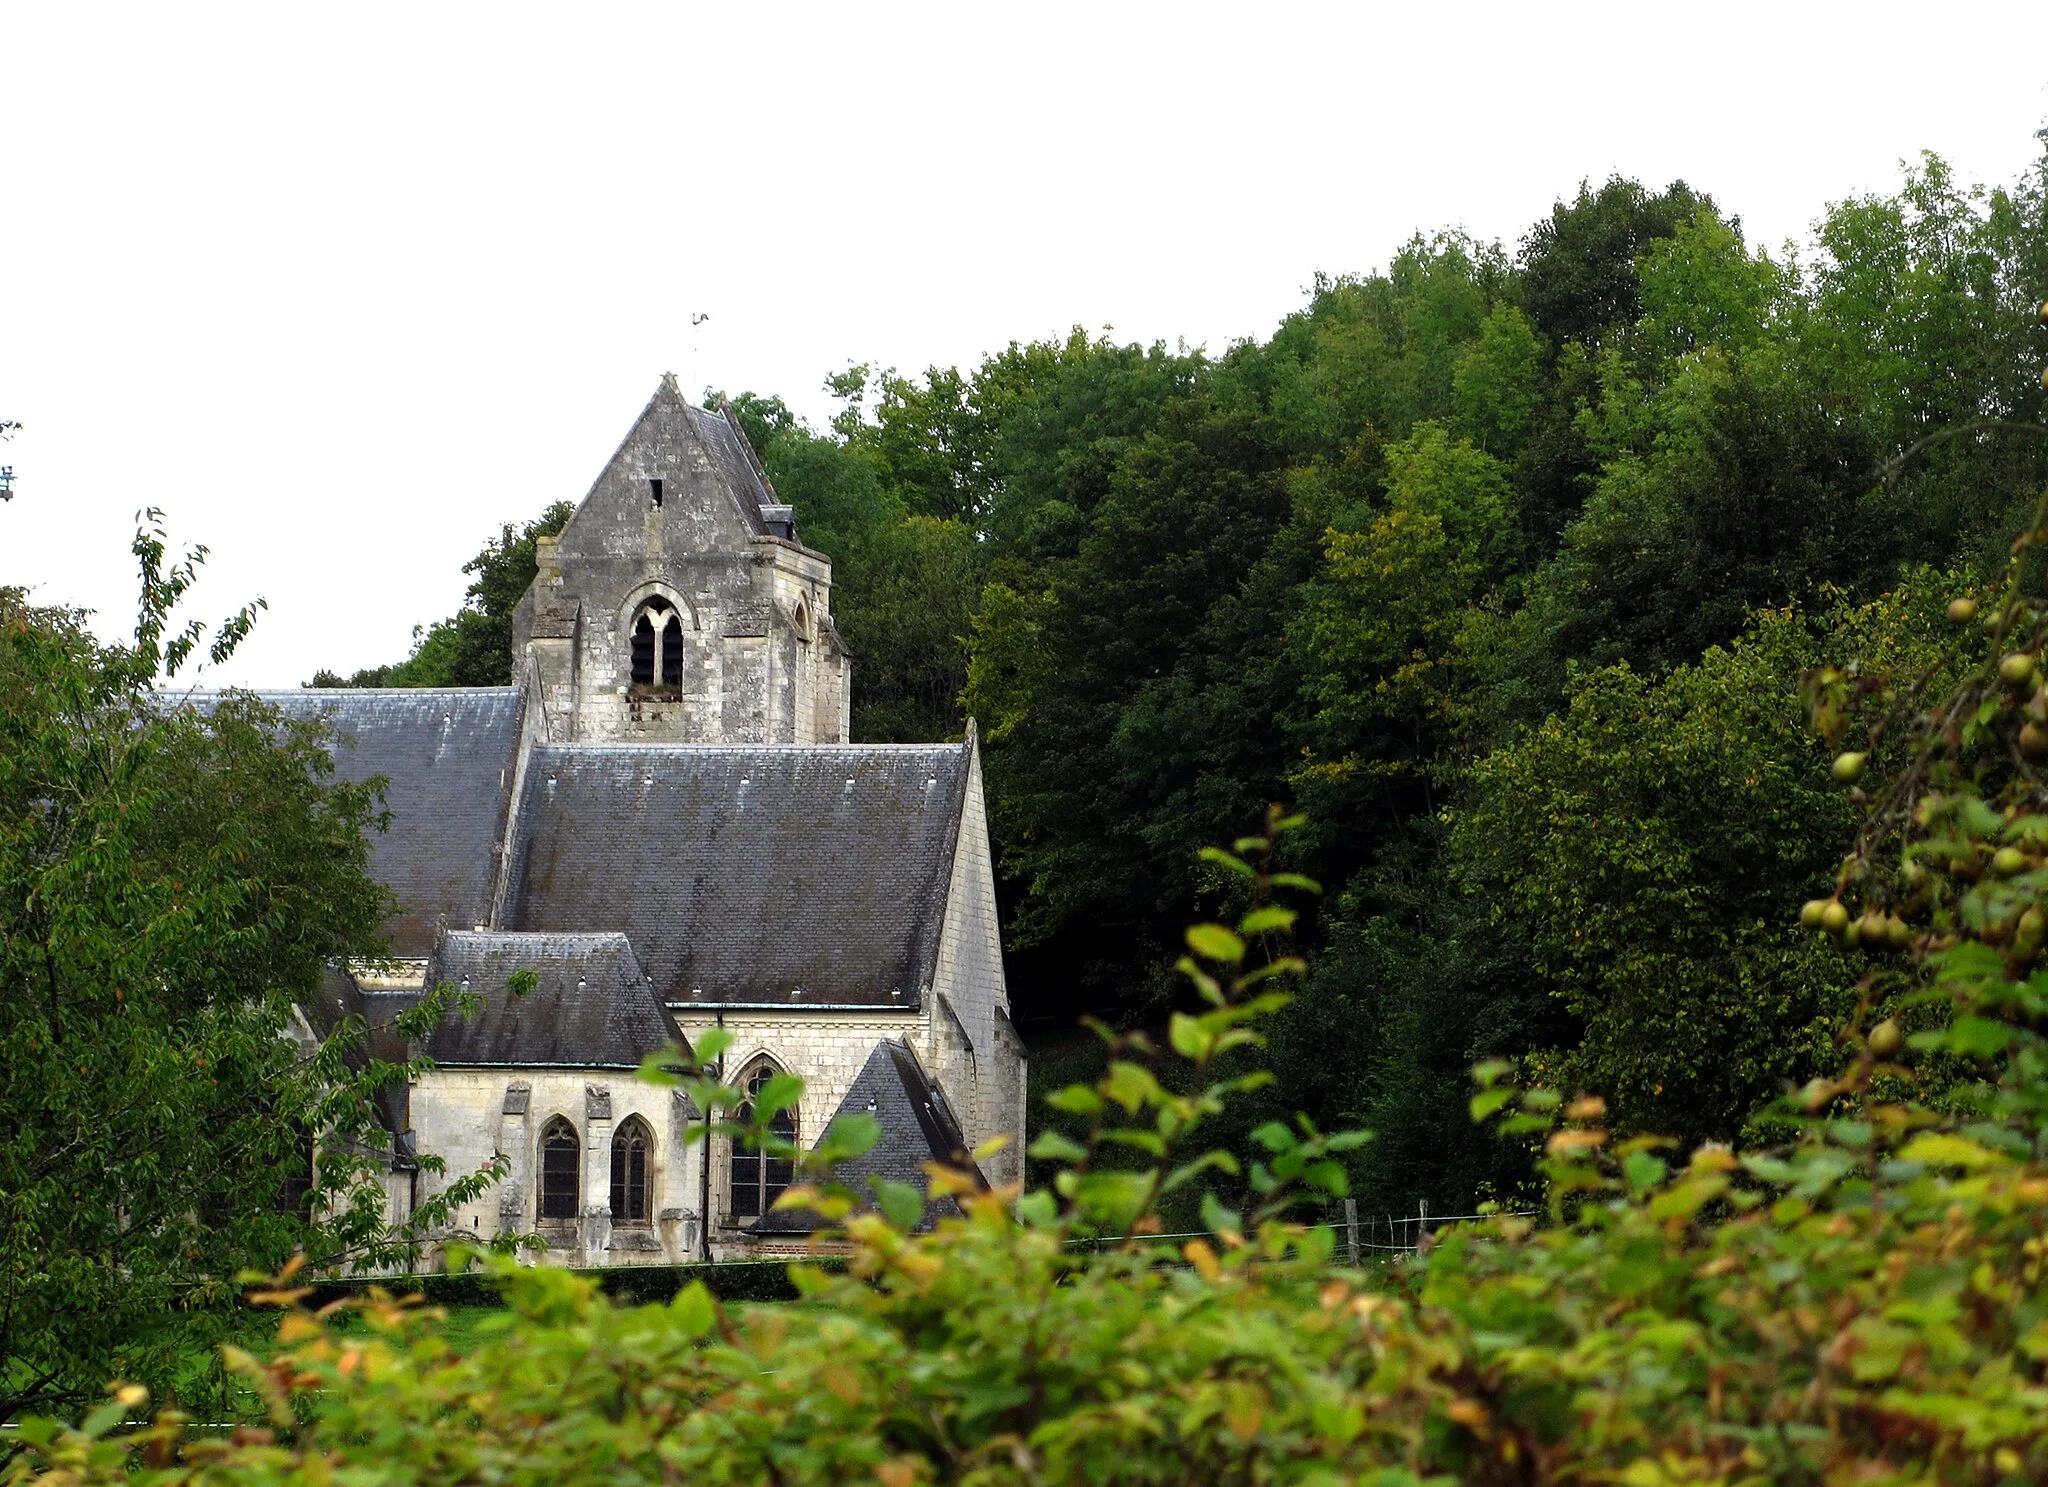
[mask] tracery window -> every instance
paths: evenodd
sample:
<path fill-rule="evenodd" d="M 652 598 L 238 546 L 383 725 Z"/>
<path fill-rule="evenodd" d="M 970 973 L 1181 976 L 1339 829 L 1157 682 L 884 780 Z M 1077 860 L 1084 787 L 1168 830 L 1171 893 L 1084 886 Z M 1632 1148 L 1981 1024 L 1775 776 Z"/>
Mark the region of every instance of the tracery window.
<path fill-rule="evenodd" d="M 551 1120 L 541 1134 L 539 1217 L 543 1220 L 573 1220 L 578 1216 L 579 1194 L 580 1141 L 575 1130 L 566 1119 L 558 1116 Z"/>
<path fill-rule="evenodd" d="M 651 1138 L 647 1126 L 636 1115 L 623 1122 L 614 1136 L 612 1145 L 610 1210 L 614 1223 L 642 1224 L 650 1221 L 650 1160 Z"/>
<path fill-rule="evenodd" d="M 734 1218 L 757 1217 L 768 1212 L 777 1198 L 792 1183 L 794 1163 L 791 1156 L 798 1136 L 794 1109 L 784 1108 L 770 1120 L 770 1133 L 780 1144 L 780 1151 L 772 1152 L 756 1148 L 737 1138 L 733 1140 L 730 1167 L 731 1211 Z M 752 1120 L 753 1098 L 780 1071 L 765 1062 L 749 1072 L 743 1086 L 749 1098 L 734 1118 L 741 1122 Z"/>
<path fill-rule="evenodd" d="M 648 599 L 637 612 L 631 631 L 631 682 L 639 686 L 660 686 L 679 689 L 683 682 L 684 650 L 683 631 L 679 613 L 667 599 L 656 596 Z"/>

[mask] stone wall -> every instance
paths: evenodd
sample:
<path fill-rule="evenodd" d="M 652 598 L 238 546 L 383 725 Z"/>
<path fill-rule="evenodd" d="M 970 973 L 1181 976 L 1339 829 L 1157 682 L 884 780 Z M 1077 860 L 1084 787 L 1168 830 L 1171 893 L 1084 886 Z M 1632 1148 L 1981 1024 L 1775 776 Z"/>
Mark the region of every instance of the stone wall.
<path fill-rule="evenodd" d="M 807 1150 L 823 1133 L 876 1044 L 884 1038 L 903 1038 L 915 1049 L 927 1043 L 928 1021 L 922 1013 L 807 1012 L 778 1010 L 725 1012 L 722 1025 L 734 1036 L 723 1057 L 727 1082 L 737 1084 L 766 1058 L 783 1072 L 804 1078 L 806 1090 L 797 1110 L 797 1142 Z M 721 1138 L 712 1143 L 713 1252 L 721 1257 L 748 1256 L 757 1250 L 730 1220 L 729 1178 L 730 1142 Z M 692 1044 L 719 1021 L 711 1017 L 691 1016 L 687 1008 L 675 1010 L 685 1036 Z"/>
<path fill-rule="evenodd" d="M 831 564 L 826 556 L 765 528 L 758 513 L 766 491 L 736 452 L 735 435 L 719 415 L 689 407 L 666 381 L 558 537 L 537 543 L 538 573 L 514 618 L 514 649 L 534 665 L 552 742 L 820 743 L 845 741 L 847 671 L 835 641 L 830 666 L 799 657 L 829 635 Z M 631 632 L 643 605 L 659 598 L 680 618 L 684 657 L 680 684 L 631 682 Z"/>
<path fill-rule="evenodd" d="M 411 1091 L 410 1105 L 418 1151 L 443 1158 L 445 1174 L 419 1173 L 419 1197 L 427 1199 L 503 1154 L 511 1170 L 483 1198 L 459 1211 L 444 1237 L 539 1233 L 537 1178 L 541 1133 L 556 1116 L 567 1120 L 582 1140 L 583 1156 L 577 1220 L 565 1227 L 549 1226 L 549 1246 L 526 1257 L 541 1263 L 580 1266 L 687 1262 L 701 1255 L 701 1145 L 686 1142 L 691 1115 L 675 1091 L 641 1083 L 628 1071 L 519 1068 L 439 1068 L 425 1071 Z M 622 1122 L 637 1115 L 651 1133 L 648 1227 L 613 1225 L 610 1212 L 611 1141 Z"/>
<path fill-rule="evenodd" d="M 1023 1047 L 1010 1028 L 978 743 L 970 728 L 969 771 L 933 984 L 934 1002 L 952 1012 L 961 1034 L 950 1038 L 942 1022 L 934 1022 L 929 1060 L 959 1114 L 971 1146 L 999 1135 L 1010 1137 L 1010 1145 L 984 1166 L 992 1182 L 1006 1182 L 1022 1174 L 1021 1091 Z"/>

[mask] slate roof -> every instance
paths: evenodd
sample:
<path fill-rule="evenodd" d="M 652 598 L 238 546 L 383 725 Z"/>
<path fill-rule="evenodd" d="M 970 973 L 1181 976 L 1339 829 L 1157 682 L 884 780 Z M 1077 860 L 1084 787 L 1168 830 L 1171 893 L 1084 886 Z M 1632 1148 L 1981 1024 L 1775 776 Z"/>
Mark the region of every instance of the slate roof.
<path fill-rule="evenodd" d="M 924 1164 L 936 1162 L 979 1172 L 967 1150 L 961 1130 L 942 1092 L 926 1075 L 910 1048 L 898 1039 L 879 1040 L 832 1118 L 871 1113 L 881 1124 L 883 1137 L 867 1154 L 839 1165 L 833 1179 L 866 1198 L 872 1194 L 870 1178 L 897 1181 L 924 1191 L 928 1180 Z M 764 1215 L 751 1229 L 756 1234 L 814 1232 L 828 1224 L 807 1209 L 777 1210 Z M 941 1217 L 959 1210 L 950 1198 L 929 1206 L 921 1229 L 929 1229 Z"/>
<path fill-rule="evenodd" d="M 781 504 L 736 419 L 725 410 L 701 408 L 684 400 L 688 417 L 704 448 L 729 487 L 747 508 L 751 529 L 758 533 L 767 532 L 758 507 Z"/>
<path fill-rule="evenodd" d="M 340 744 L 333 750 L 337 776 L 356 783 L 378 774 L 387 777 L 386 803 L 393 817 L 387 832 L 371 834 L 371 874 L 394 893 L 397 908 L 384 925 L 398 956 L 422 957 L 432 952 L 437 921 L 464 928 L 489 921 L 495 884 L 497 855 L 523 719 L 523 691 L 517 686 L 449 689 L 307 689 L 256 694 L 291 716 L 327 718 Z"/>
<path fill-rule="evenodd" d="M 610 745 L 537 745 L 528 766 L 515 821 L 504 923 L 527 932 L 614 931 L 626 933 L 659 994 L 673 1006 L 914 1007 L 933 970 L 968 773 L 967 746 Z"/>
<path fill-rule="evenodd" d="M 422 1051 L 442 1066 L 560 1066 L 637 1069 L 646 1055 L 682 1040 L 646 979 L 627 938 L 621 934 L 525 934 L 496 931 L 448 931 L 440 937 L 426 973 L 429 988 L 451 983 L 482 997 L 482 1007 L 466 1017 L 454 1008 L 444 1015 Z M 513 972 L 535 970 L 539 983 L 524 996 L 514 996 L 507 987 Z"/>

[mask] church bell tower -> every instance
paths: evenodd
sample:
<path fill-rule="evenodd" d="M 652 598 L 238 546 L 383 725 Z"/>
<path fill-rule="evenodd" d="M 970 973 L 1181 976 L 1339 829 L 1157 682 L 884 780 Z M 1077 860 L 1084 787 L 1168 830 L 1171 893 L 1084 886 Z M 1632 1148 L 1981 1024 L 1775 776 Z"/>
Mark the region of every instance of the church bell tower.
<path fill-rule="evenodd" d="M 514 657 L 521 679 L 536 690 L 546 741 L 789 744 L 845 743 L 850 719 L 851 657 L 831 621 L 831 560 L 799 542 L 793 509 L 780 501 L 731 409 L 691 406 L 671 376 L 666 377 L 559 536 L 539 540 L 537 576 L 514 615 Z"/>

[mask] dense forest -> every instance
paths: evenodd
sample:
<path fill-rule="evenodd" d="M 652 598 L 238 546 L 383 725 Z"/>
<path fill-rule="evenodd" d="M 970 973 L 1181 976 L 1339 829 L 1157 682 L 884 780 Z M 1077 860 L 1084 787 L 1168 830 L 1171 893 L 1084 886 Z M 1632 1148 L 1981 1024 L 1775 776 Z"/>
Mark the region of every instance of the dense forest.
<path fill-rule="evenodd" d="M 1732 1138 L 1763 1102 L 1832 1063 L 1856 970 L 1792 925 L 1783 906 L 1826 888 L 1854 830 L 1855 801 L 1828 781 L 1798 683 L 1823 658 L 1890 668 L 1935 666 L 1947 599 L 2000 567 L 2048 472 L 2033 300 L 2048 279 L 2048 164 L 2005 190 L 1970 190 L 1929 156 L 1889 195 L 1834 204 L 1798 253 L 1748 243 L 1736 215 L 1689 185 L 1584 184 L 1510 248 L 1451 232 L 1415 237 L 1381 273 L 1322 279 L 1270 338 L 1213 353 L 1073 334 L 910 377 L 858 365 L 828 380 L 842 412 L 819 431 L 771 395 L 731 398 L 807 542 L 835 558 L 835 618 L 856 655 L 855 739 L 908 742 L 982 728 L 1016 1006 L 1049 1069 L 1081 1013 L 1132 1026 L 1160 1020 L 1178 993 L 1171 969 L 1188 918 L 1240 907 L 1197 850 L 1283 802 L 1308 814 L 1288 864 L 1326 885 L 1308 936 L 1314 972 L 1273 1037 L 1282 1086 L 1326 1128 L 1369 1126 L 1378 1139 L 1350 1158 L 1365 1200 L 1453 1209 L 1520 1181 L 1520 1169 L 1468 1121 L 1466 1071 L 1479 1057 L 1515 1056 L 1543 1081 L 1605 1093 L 1617 1128 Z M 357 685 L 475 684 L 507 680 L 510 611 L 533 570 L 533 538 L 567 520 L 562 504 L 479 553 L 463 611 L 423 632 L 411 659 L 348 679 Z"/>

